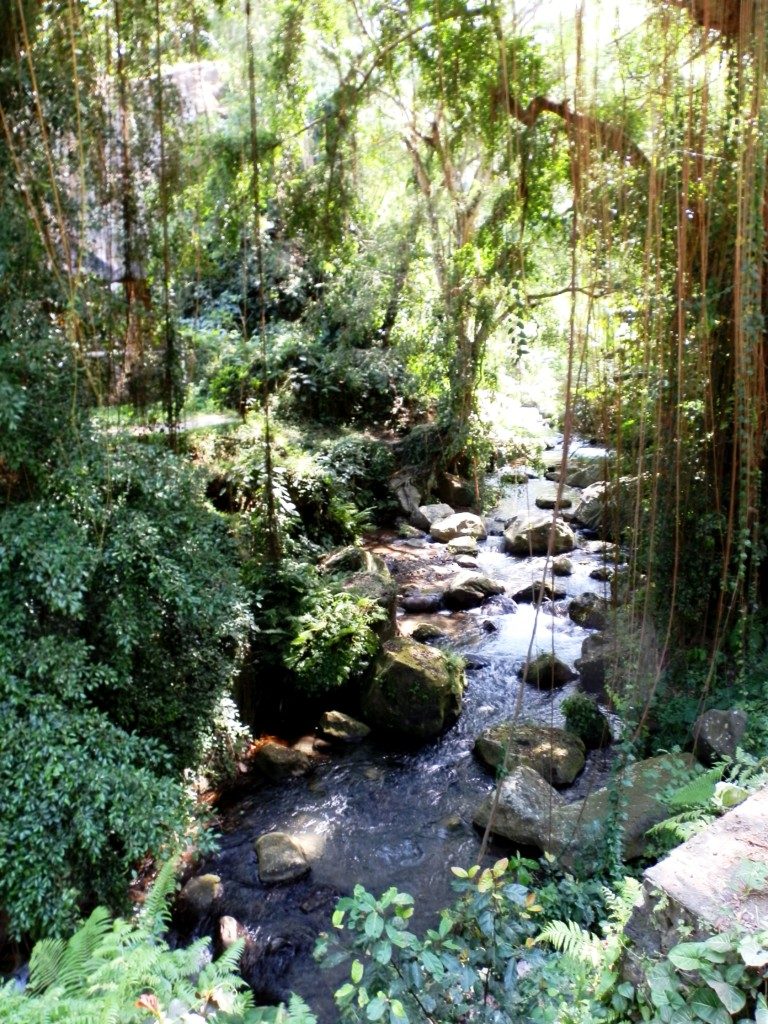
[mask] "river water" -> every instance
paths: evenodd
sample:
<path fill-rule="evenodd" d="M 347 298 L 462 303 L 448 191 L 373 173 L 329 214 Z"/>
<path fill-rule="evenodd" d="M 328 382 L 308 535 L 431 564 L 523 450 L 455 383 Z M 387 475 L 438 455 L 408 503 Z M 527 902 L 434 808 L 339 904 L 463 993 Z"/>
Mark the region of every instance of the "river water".
<path fill-rule="evenodd" d="M 463 711 L 456 725 L 436 741 L 414 752 L 392 751 L 371 742 L 337 752 L 310 777 L 255 788 L 223 815 L 219 849 L 197 870 L 220 875 L 225 892 L 216 917 L 199 921 L 194 934 L 216 934 L 219 914 L 232 914 L 245 928 L 249 939 L 242 971 L 261 1001 L 280 1000 L 295 990 L 312 1004 L 324 1024 L 336 1020 L 331 995 L 340 979 L 322 973 L 310 956 L 318 932 L 328 927 L 335 900 L 358 882 L 377 894 L 392 885 L 416 897 L 415 926 L 430 925 L 437 910 L 452 901 L 450 865 L 469 866 L 477 860 L 481 837 L 472 825 L 473 811 L 493 786 L 493 777 L 472 755 L 475 738 L 486 728 L 521 711 L 522 718 L 561 725 L 560 704 L 577 683 L 549 693 L 521 683 L 516 672 L 529 651 L 551 650 L 572 666 L 589 632 L 575 625 L 567 615 L 567 598 L 586 591 L 603 594 L 605 585 L 589 577 L 590 571 L 607 559 L 601 543 L 578 535 L 578 547 L 571 555 L 573 575 L 556 580 L 567 596 L 554 604 L 546 601 L 537 614 L 533 605 L 495 599 L 472 611 L 401 617 L 401 630 L 409 633 L 415 622 L 430 621 L 450 629 L 449 638 L 438 642 L 469 659 Z M 312 862 L 311 876 L 296 883 L 269 887 L 260 884 L 253 841 L 267 831 L 286 831 L 301 841 Z M 477 559 L 479 570 L 505 584 L 509 595 L 542 577 L 545 558 L 520 558 L 503 553 L 501 536 L 488 536 Z M 436 564 L 427 571 L 446 578 L 458 570 L 440 545 L 389 538 L 380 548 L 402 583 L 414 558 L 436 553 Z M 555 485 L 539 478 L 524 485 L 507 487 L 494 517 L 498 522 L 533 504 L 538 493 L 552 493 Z M 564 795 L 575 800 L 605 779 L 610 755 L 591 753 L 584 773 Z"/>

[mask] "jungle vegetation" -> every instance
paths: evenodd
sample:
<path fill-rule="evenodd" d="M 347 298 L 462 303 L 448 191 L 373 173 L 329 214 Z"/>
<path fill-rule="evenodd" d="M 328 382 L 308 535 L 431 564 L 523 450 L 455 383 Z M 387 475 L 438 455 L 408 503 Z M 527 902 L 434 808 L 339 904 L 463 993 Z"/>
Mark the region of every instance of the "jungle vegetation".
<path fill-rule="evenodd" d="M 0 890 L 0 938 L 25 955 L 36 940 L 68 937 L 99 904 L 126 915 L 131 875 L 151 857 L 163 862 L 207 838 L 189 782 L 199 772 L 223 782 L 263 716 L 292 713 L 353 678 L 377 645 L 371 600 L 339 591 L 317 565 L 322 556 L 401 514 L 387 481 L 405 465 L 427 495 L 446 472 L 469 482 L 479 511 L 493 500 L 485 482 L 497 466 L 536 458 L 536 441 L 510 412 L 533 395 L 556 430 L 609 446 L 615 480 L 631 478 L 633 601 L 626 628 L 649 680 L 642 706 L 625 707 L 626 742 L 649 750 L 681 743 L 703 707 L 746 707 L 753 755 L 768 754 L 766 498 L 766 263 L 768 128 L 765 0 L 641 0 L 561 5 L 485 0 L 0 0 Z M 610 1009 L 594 965 L 613 971 L 613 923 L 598 954 L 571 957 L 568 971 L 585 1019 L 627 1019 L 632 996 L 612 974 Z M 438 940 L 404 939 L 430 999 L 446 999 L 434 957 L 452 955 Z M 90 925 L 89 954 L 102 942 L 101 971 L 130 926 L 105 916 Z M 461 890 L 466 903 L 498 888 L 503 905 L 525 905 L 529 888 L 500 891 L 505 869 Z M 403 996 L 365 996 L 367 1019 L 404 1019 Z M 752 978 L 739 1008 L 700 1019 L 767 1019 Z M 144 942 L 156 942 L 159 904 L 139 926 Z M 407 921 L 404 893 L 375 913 Z M 157 968 L 182 991 L 190 964 Z M 517 919 L 510 949 L 535 938 L 536 929 Z M 642 1019 L 687 1020 L 653 1004 Z"/>

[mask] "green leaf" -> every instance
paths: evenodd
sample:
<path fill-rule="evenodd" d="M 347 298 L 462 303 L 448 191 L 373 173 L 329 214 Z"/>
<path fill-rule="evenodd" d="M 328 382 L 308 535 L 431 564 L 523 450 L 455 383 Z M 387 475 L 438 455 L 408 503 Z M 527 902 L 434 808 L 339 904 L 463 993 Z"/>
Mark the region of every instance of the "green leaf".
<path fill-rule="evenodd" d="M 744 1008 L 746 1001 L 746 995 L 734 986 L 714 978 L 705 978 L 707 984 L 712 988 L 719 998 L 726 1010 L 731 1014 L 737 1013 Z"/>
<path fill-rule="evenodd" d="M 744 936 L 738 944 L 738 952 L 746 966 L 757 968 L 764 967 L 768 962 L 768 951 L 754 935 Z"/>
<path fill-rule="evenodd" d="M 757 1001 L 755 1017 L 755 1024 L 768 1024 L 768 1003 L 763 995 L 759 995 Z"/>
<path fill-rule="evenodd" d="M 387 1002 L 379 996 L 377 996 L 368 1003 L 366 1007 L 366 1016 L 369 1021 L 378 1021 L 383 1017 L 387 1009 Z"/>
<path fill-rule="evenodd" d="M 364 928 L 364 932 L 367 937 L 371 939 L 378 939 L 382 934 L 384 927 L 384 921 L 377 913 L 373 912 L 368 915 L 365 921 Z"/>
<path fill-rule="evenodd" d="M 362 979 L 364 971 L 363 964 L 358 960 L 354 960 L 351 966 L 350 972 L 351 980 L 355 985 L 359 984 Z"/>
<path fill-rule="evenodd" d="M 707 961 L 702 957 L 701 943 L 681 943 L 671 949 L 668 954 L 669 961 L 677 968 L 684 971 L 695 971 L 707 966 Z"/>

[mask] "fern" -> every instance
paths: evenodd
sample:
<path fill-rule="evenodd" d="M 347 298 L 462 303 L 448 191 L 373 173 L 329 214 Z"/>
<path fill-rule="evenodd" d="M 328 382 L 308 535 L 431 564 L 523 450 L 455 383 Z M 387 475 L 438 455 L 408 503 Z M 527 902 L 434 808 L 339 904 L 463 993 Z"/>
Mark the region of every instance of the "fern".
<path fill-rule="evenodd" d="M 553 921 L 543 929 L 537 938 L 536 942 L 546 942 L 575 962 L 598 967 L 603 957 L 603 944 L 600 938 L 584 929 L 575 922 Z"/>
<path fill-rule="evenodd" d="M 43 940 L 35 946 L 30 961 L 30 989 L 34 992 L 41 992 L 52 986 L 65 995 L 74 995 L 81 991 L 92 970 L 95 953 L 102 945 L 107 934 L 112 928 L 111 916 L 106 908 L 97 907 L 81 928 L 67 941 L 53 939 Z"/>

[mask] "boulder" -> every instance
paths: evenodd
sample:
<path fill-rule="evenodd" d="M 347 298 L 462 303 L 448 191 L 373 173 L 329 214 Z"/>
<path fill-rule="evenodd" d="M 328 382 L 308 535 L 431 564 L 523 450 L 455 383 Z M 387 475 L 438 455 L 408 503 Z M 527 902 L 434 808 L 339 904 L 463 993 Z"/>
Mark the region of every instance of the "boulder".
<path fill-rule="evenodd" d="M 190 878 L 182 889 L 180 895 L 180 899 L 186 907 L 198 918 L 202 917 L 209 913 L 216 902 L 220 900 L 223 894 L 223 887 L 220 876 L 214 874 L 204 874 Z"/>
<path fill-rule="evenodd" d="M 562 577 L 570 576 L 573 572 L 573 563 L 567 556 L 563 555 L 554 559 L 552 563 L 552 571 L 555 576 Z"/>
<path fill-rule="evenodd" d="M 514 601 L 522 603 L 536 603 L 542 600 L 558 600 L 565 597 L 565 591 L 555 589 L 552 585 L 546 582 L 539 581 L 523 588 L 512 595 Z"/>
<path fill-rule="evenodd" d="M 501 784 L 497 809 L 493 817 L 492 832 L 515 843 L 536 847 L 545 853 L 558 857 L 564 866 L 570 868 L 580 854 L 589 855 L 602 841 L 603 825 L 612 812 L 611 791 L 607 788 L 598 789 L 583 800 L 566 804 L 558 792 L 531 768 L 522 766 L 515 769 Z M 619 782 L 624 814 L 624 856 L 628 861 L 644 854 L 649 829 L 670 814 L 657 796 L 695 762 L 690 755 L 666 754 L 633 764 L 628 770 L 625 778 Z M 478 809 L 473 820 L 483 828 L 489 822 L 494 797 L 492 793 Z"/>
<path fill-rule="evenodd" d="M 573 734 L 578 736 L 587 750 L 599 749 L 609 745 L 612 741 L 612 735 L 609 722 L 594 698 L 584 693 L 576 692 L 565 699 L 562 703 L 560 709 L 565 718 L 567 729 Z"/>
<path fill-rule="evenodd" d="M 272 832 L 260 836 L 255 842 L 255 849 L 258 860 L 259 877 L 264 884 L 283 883 L 298 880 L 309 873 L 310 867 L 303 850 L 295 840 L 286 833 Z"/>
<path fill-rule="evenodd" d="M 694 753 L 703 764 L 710 765 L 724 758 L 733 757 L 746 729 L 747 723 L 747 713 L 741 709 L 734 709 L 728 710 L 709 710 L 700 715 L 693 727 Z"/>
<path fill-rule="evenodd" d="M 626 476 L 615 480 L 595 483 L 585 489 L 578 504 L 573 511 L 573 517 L 586 527 L 597 532 L 602 536 L 618 541 L 633 524 L 638 491 L 638 476 Z"/>
<path fill-rule="evenodd" d="M 399 638 L 386 643 L 376 665 L 373 678 L 363 695 L 362 704 L 363 715 L 372 728 L 410 742 L 428 740 L 438 735 L 454 722 L 460 713 L 464 681 L 464 673 L 459 660 L 447 657 L 439 651 L 408 638 Z"/>
<path fill-rule="evenodd" d="M 499 473 L 499 480 L 501 484 L 514 485 L 519 485 L 526 484 L 530 478 L 529 474 L 524 468 L 508 467 L 503 467 Z"/>
<path fill-rule="evenodd" d="M 387 572 L 383 562 L 369 551 L 355 545 L 349 545 L 332 552 L 323 558 L 319 564 L 318 569 L 322 574 L 341 573 L 347 574 L 356 573 L 372 573 Z"/>
<path fill-rule="evenodd" d="M 327 711 L 322 716 L 319 723 L 318 730 L 322 737 L 335 741 L 345 743 L 358 743 L 370 734 L 370 727 L 339 711 Z"/>
<path fill-rule="evenodd" d="M 224 915 L 219 918 L 218 926 L 218 933 L 219 947 L 224 950 L 228 949 L 247 934 L 245 928 L 233 917 L 229 915 Z"/>
<path fill-rule="evenodd" d="M 503 766 L 506 752 L 506 765 L 510 769 L 518 765 L 524 765 L 533 769 L 546 780 L 556 786 L 570 785 L 585 765 L 585 745 L 576 735 L 562 729 L 530 722 L 517 722 L 513 720 L 486 729 L 476 740 L 474 748 L 476 755 L 489 767 L 495 770 Z"/>
<path fill-rule="evenodd" d="M 474 484 L 450 473 L 442 473 L 438 483 L 438 493 L 440 498 L 452 506 L 467 507 L 475 505 L 478 501 Z"/>
<path fill-rule="evenodd" d="M 447 549 L 451 554 L 456 555 L 476 556 L 478 553 L 478 543 L 474 536 L 460 536 L 452 539 L 447 543 Z"/>
<path fill-rule="evenodd" d="M 287 746 L 282 745 L 272 741 L 267 741 L 257 750 L 252 759 L 253 767 L 271 781 L 280 781 L 308 774 L 314 767 L 314 760 L 305 753 Z"/>
<path fill-rule="evenodd" d="M 581 657 L 575 661 L 575 667 L 580 676 L 582 687 L 592 693 L 601 694 L 605 688 L 607 664 L 617 655 L 614 641 L 608 634 L 596 632 L 586 637 L 582 645 Z"/>
<path fill-rule="evenodd" d="M 610 608 L 610 603 L 604 598 L 591 592 L 585 592 L 573 599 L 570 603 L 568 609 L 570 618 L 577 624 L 585 628 L 603 630 L 607 628 Z"/>
<path fill-rule="evenodd" d="M 476 558 L 468 555 L 459 555 L 455 557 L 456 564 L 461 568 L 466 569 L 477 570 L 478 566 Z"/>
<path fill-rule="evenodd" d="M 570 509 L 573 503 L 571 498 L 563 495 L 558 501 L 557 494 L 551 495 L 539 495 L 535 500 L 535 504 L 539 509 L 546 510 L 552 510 L 556 508 L 561 509 Z"/>
<path fill-rule="evenodd" d="M 373 572 L 358 572 L 350 576 L 342 585 L 343 590 L 371 601 L 385 613 L 384 618 L 371 622 L 371 628 L 383 642 L 396 634 L 396 620 L 397 586 L 386 568 L 386 566 Z"/>
<path fill-rule="evenodd" d="M 565 805 L 563 798 L 537 771 L 527 765 L 519 765 L 500 784 L 497 803 L 494 811 L 495 793 L 490 793 L 474 814 L 473 822 L 482 829 L 487 827 L 492 817 L 491 830 L 493 834 L 507 839 L 516 844 L 544 849 L 549 842 L 553 813 Z"/>
<path fill-rule="evenodd" d="M 486 531 L 482 518 L 472 513 L 454 513 L 446 518 L 433 522 L 430 527 L 430 534 L 434 540 L 445 543 L 460 537 L 467 537 L 485 539 Z"/>
<path fill-rule="evenodd" d="M 424 535 L 422 531 L 402 520 L 397 521 L 398 533 L 398 538 L 405 540 L 422 540 Z"/>
<path fill-rule="evenodd" d="M 470 570 L 463 570 L 451 580 L 443 596 L 446 607 L 453 609 L 465 609 L 481 605 L 491 596 L 503 594 L 505 587 L 481 573 Z"/>
<path fill-rule="evenodd" d="M 445 637 L 446 635 L 445 631 L 436 626 L 431 623 L 420 623 L 411 634 L 411 638 L 419 642 L 424 642 Z"/>
<path fill-rule="evenodd" d="M 409 585 L 403 592 L 399 600 L 400 606 L 407 612 L 412 614 L 437 612 L 443 605 L 443 593 L 442 589 L 423 590 L 414 585 Z"/>
<path fill-rule="evenodd" d="M 512 554 L 524 556 L 531 555 L 547 555 L 551 537 L 552 536 L 552 553 L 558 555 L 573 550 L 576 543 L 572 529 L 560 518 L 553 520 L 551 516 L 543 513 L 537 514 L 530 513 L 518 516 L 508 525 L 504 532 L 504 540 L 505 550 Z"/>
<path fill-rule="evenodd" d="M 407 470 L 402 470 L 391 477 L 389 481 L 389 489 L 397 501 L 403 513 L 410 516 L 418 512 L 421 501 L 421 495 L 414 483 L 411 472 Z"/>
<path fill-rule="evenodd" d="M 410 521 L 413 526 L 428 533 L 433 523 L 449 517 L 453 515 L 454 511 L 452 507 L 444 503 L 436 503 L 438 504 L 421 505 L 410 517 Z"/>
<path fill-rule="evenodd" d="M 572 669 L 549 652 L 545 652 L 540 654 L 528 663 L 519 670 L 519 675 L 528 682 L 541 688 L 550 688 L 561 687 L 574 678 L 575 674 Z"/>
<path fill-rule="evenodd" d="M 604 564 L 598 566 L 589 572 L 589 577 L 597 581 L 606 582 L 612 580 L 615 572 L 614 567 Z"/>

